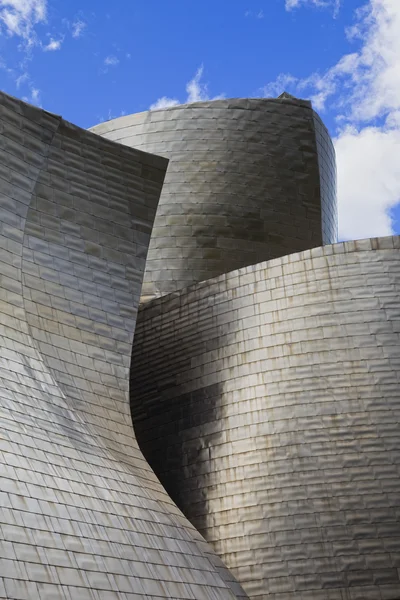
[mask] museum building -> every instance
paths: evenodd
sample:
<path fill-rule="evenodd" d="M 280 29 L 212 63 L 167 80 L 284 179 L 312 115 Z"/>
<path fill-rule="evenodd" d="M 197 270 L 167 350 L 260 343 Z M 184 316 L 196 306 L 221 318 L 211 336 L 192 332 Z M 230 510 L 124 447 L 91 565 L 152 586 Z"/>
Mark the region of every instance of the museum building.
<path fill-rule="evenodd" d="M 236 99 L 194 103 L 127 116 L 83 130 L 57 116 L 0 93 L 0 455 L 0 600 L 398 600 L 400 596 L 400 343 L 400 237 L 388 237 L 337 243 L 336 154 L 327 130 L 309 102 L 285 94 L 275 99 Z"/>

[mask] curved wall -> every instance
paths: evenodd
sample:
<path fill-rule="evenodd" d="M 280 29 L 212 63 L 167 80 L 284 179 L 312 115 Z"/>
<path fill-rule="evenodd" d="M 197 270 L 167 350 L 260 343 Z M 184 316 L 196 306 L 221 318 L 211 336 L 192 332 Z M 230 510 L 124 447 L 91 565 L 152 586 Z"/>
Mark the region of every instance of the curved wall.
<path fill-rule="evenodd" d="M 154 217 L 167 164 L 167 160 L 117 145 L 84 131 L 56 117 L 0 93 L 1 121 L 0 178 L 0 449 L 0 597 L 11 600 L 107 600 L 178 599 L 231 600 L 244 595 L 237 583 L 169 498 L 138 448 L 133 432 L 129 408 L 128 387 L 130 354 L 145 260 Z"/>
<path fill-rule="evenodd" d="M 320 175 L 320 193 L 321 197 L 322 229 L 323 243 L 327 244 L 336 242 L 338 238 L 337 188 L 337 180 L 336 157 L 334 146 L 327 129 L 317 113 L 313 112 L 316 139 L 318 159 Z"/>
<path fill-rule="evenodd" d="M 248 267 L 202 283 L 176 294 L 152 301 L 140 309 L 132 357 L 131 406 L 139 446 L 172 497 L 232 571 L 252 599 L 297 600 L 392 600 L 400 598 L 400 435 L 400 238 L 389 237 L 328 246 Z"/>
<path fill-rule="evenodd" d="M 290 98 L 278 99 L 244 99 L 222 100 L 180 106 L 118 118 L 91 128 L 95 133 L 121 143 L 165 156 L 170 160 L 151 239 L 142 294 L 143 301 L 172 292 L 192 284 L 250 264 L 336 241 L 336 201 L 335 158 L 330 138 L 320 134 L 324 128 L 318 128 L 319 143 L 317 148 L 314 113 L 309 102 Z M 323 177 L 329 170 L 330 180 Z"/>

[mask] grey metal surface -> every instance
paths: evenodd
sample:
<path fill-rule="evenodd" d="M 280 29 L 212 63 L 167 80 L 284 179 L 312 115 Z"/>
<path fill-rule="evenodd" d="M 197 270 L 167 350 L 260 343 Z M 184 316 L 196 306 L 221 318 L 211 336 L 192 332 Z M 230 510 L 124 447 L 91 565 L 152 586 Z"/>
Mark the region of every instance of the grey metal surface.
<path fill-rule="evenodd" d="M 145 599 L 232 600 L 241 596 L 240 587 L 166 494 L 137 446 L 131 423 L 128 394 L 130 353 L 149 238 L 167 164 L 167 160 L 118 145 L 83 131 L 55 116 L 0 93 L 0 551 L 0 599 L 19 600 L 140 600 Z"/>
<path fill-rule="evenodd" d="M 169 493 L 237 577 L 252 600 L 392 600 L 400 598 L 400 338 L 400 237 L 390 237 L 326 246 L 239 270 L 145 304 L 139 311 L 132 361 L 131 384 L 132 414 L 140 446 Z"/>
<path fill-rule="evenodd" d="M 332 243 L 338 240 L 337 187 L 337 175 L 335 150 L 328 131 L 318 114 L 314 112 L 314 126 L 316 138 L 318 159 L 320 175 L 320 185 L 322 220 L 322 232 L 324 244 Z"/>
<path fill-rule="evenodd" d="M 336 176 L 334 150 L 326 130 L 313 111 L 310 102 L 287 97 L 280 99 L 243 99 L 221 100 L 185 105 L 122 117 L 93 127 L 92 131 L 111 140 L 165 156 L 170 160 L 151 239 L 142 294 L 143 301 L 181 289 L 189 285 L 244 266 L 336 241 Z"/>

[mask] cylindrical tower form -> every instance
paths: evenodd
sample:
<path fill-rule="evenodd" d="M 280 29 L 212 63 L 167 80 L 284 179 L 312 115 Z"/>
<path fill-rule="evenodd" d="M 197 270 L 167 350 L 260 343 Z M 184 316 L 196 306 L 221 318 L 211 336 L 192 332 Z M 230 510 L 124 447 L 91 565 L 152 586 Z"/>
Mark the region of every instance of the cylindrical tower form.
<path fill-rule="evenodd" d="M 120 143 L 167 157 L 170 161 L 162 193 L 151 240 L 142 292 L 143 301 L 182 289 L 188 285 L 252 264 L 336 241 L 336 172 L 334 150 L 328 132 L 308 102 L 285 96 L 277 99 L 245 99 L 221 100 L 184 105 L 122 117 L 96 126 L 91 131 Z"/>
<path fill-rule="evenodd" d="M 395 600 L 400 598 L 400 437 L 400 237 L 390 237 L 326 246 L 242 269 L 146 304 L 140 309 L 132 359 L 131 382 L 132 415 L 140 447 L 172 497 L 232 571 L 252 600 Z"/>

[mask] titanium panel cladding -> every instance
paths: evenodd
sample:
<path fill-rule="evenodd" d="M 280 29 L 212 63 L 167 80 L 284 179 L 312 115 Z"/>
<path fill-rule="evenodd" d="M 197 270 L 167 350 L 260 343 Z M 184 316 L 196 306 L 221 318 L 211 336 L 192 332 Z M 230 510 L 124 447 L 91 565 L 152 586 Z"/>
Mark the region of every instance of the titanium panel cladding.
<path fill-rule="evenodd" d="M 212 600 L 245 597 L 237 584 L 167 495 L 137 446 L 131 423 L 128 392 L 130 354 L 145 260 L 153 222 L 167 164 L 167 160 L 115 144 L 78 128 L 57 117 L 0 94 L 0 206 L 0 597 L 11 600 L 132 600 L 172 598 Z"/>
<path fill-rule="evenodd" d="M 170 161 L 151 239 L 142 294 L 143 301 L 179 290 L 189 285 L 254 263 L 336 241 L 336 189 L 334 152 L 323 152 L 330 143 L 323 136 L 328 134 L 317 119 L 318 149 L 314 121 L 314 113 L 309 102 L 291 98 L 278 99 L 245 99 L 221 100 L 180 106 L 123 117 L 94 127 L 92 131 L 110 139 L 144 150 L 166 156 Z"/>
<path fill-rule="evenodd" d="M 314 121 L 320 176 L 320 184 L 322 219 L 322 225 L 323 243 L 326 244 L 332 243 L 338 239 L 337 208 L 337 182 L 336 159 L 335 150 L 327 129 L 318 115 L 314 111 Z"/>
<path fill-rule="evenodd" d="M 390 237 L 327 246 L 245 268 L 194 286 L 178 294 L 155 300 L 140 309 L 132 360 L 131 387 L 132 414 L 140 447 L 170 494 L 227 565 L 253 600 L 392 600 L 400 598 L 399 570 L 400 566 L 400 237 Z"/>

